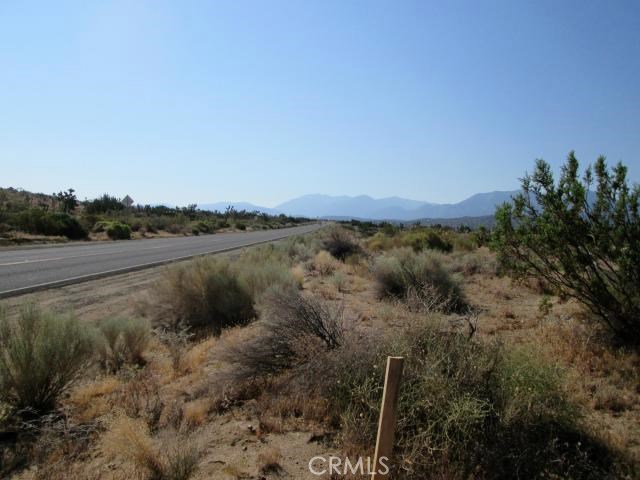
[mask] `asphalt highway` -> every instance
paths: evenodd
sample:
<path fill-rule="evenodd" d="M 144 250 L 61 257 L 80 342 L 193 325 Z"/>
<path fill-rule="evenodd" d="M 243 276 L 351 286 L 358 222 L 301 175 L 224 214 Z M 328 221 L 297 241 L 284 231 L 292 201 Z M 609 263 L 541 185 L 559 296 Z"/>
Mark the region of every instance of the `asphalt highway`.
<path fill-rule="evenodd" d="M 260 243 L 272 241 L 294 235 L 309 233 L 321 227 L 317 224 L 312 224 L 284 229 L 237 233 L 225 233 L 199 236 L 107 242 L 85 242 L 61 246 L 7 249 L 0 250 L 0 298 L 83 281 L 145 268 L 204 254 L 220 252 Z"/>

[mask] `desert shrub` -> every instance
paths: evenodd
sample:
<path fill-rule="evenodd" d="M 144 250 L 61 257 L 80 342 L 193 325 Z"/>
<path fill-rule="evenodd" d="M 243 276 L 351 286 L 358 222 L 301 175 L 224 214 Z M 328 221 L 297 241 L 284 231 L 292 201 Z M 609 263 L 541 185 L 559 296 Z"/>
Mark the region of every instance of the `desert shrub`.
<path fill-rule="evenodd" d="M 299 286 L 292 274 L 290 267 L 293 263 L 285 245 L 279 244 L 270 244 L 251 248 L 245 251 L 234 263 L 233 268 L 242 284 L 248 289 L 255 301 L 259 301 L 262 294 L 268 289 L 277 286 L 295 288 Z"/>
<path fill-rule="evenodd" d="M 368 248 L 373 251 L 384 251 L 389 250 L 395 247 L 399 246 L 398 237 L 391 237 L 382 232 L 378 232 L 370 238 L 365 242 Z"/>
<path fill-rule="evenodd" d="M 110 226 L 111 222 L 107 221 L 97 221 L 93 223 L 92 232 L 96 233 L 100 233 L 103 232 Z"/>
<path fill-rule="evenodd" d="M 465 335 L 443 330 L 442 326 L 426 321 L 385 340 L 367 341 L 359 338 L 358 343 L 345 345 L 330 356 L 317 359 L 325 364 L 324 370 L 331 378 L 330 387 L 321 390 L 329 393 L 332 408 L 340 417 L 342 447 L 355 454 L 370 452 L 375 442 L 387 355 L 404 356 L 405 364 L 398 406 L 395 450 L 392 468 L 392 478 L 412 479 L 435 478 L 616 478 L 615 461 L 617 454 L 608 450 L 581 429 L 580 410 L 569 401 L 564 391 L 562 371 L 544 362 L 527 350 L 507 351 L 499 346 L 470 340 Z"/>
<path fill-rule="evenodd" d="M 233 226 L 237 229 L 243 231 L 247 229 L 246 224 L 242 223 L 237 223 Z"/>
<path fill-rule="evenodd" d="M 330 255 L 327 251 L 321 249 L 315 256 L 313 260 L 313 269 L 322 275 L 330 275 L 337 269 L 339 265 L 335 258 Z"/>
<path fill-rule="evenodd" d="M 479 247 L 488 246 L 491 240 L 491 233 L 485 226 L 481 225 L 471 233 L 475 243 Z"/>
<path fill-rule="evenodd" d="M 258 301 L 264 292 L 275 286 L 280 286 L 292 289 L 299 288 L 299 284 L 296 280 L 287 264 L 272 260 L 252 265 L 242 262 L 237 265 L 238 275 L 240 281 L 247 289 L 255 300 Z"/>
<path fill-rule="evenodd" d="M 43 312 L 31 304 L 22 308 L 20 315 L 17 319 L 9 319 L 4 310 L 0 311 L 0 401 L 8 405 L 16 411 L 27 410 L 35 414 L 43 414 L 54 409 L 58 400 L 78 376 L 90 358 L 94 343 L 91 332 L 74 317 Z"/>
<path fill-rule="evenodd" d="M 640 345 L 640 217 L 639 208 L 640 186 L 629 187 L 626 178 L 627 169 L 621 163 L 609 171 L 603 156 L 598 159 L 593 170 L 589 167 L 580 181 L 578 161 L 571 151 L 563 168 L 559 181 L 555 183 L 550 165 L 542 160 L 538 161 L 533 174 L 525 176 L 522 182 L 522 192 L 514 197 L 513 203 L 505 204 L 496 211 L 495 245 L 502 268 L 519 276 L 536 276 L 552 286 L 556 292 L 575 298 L 589 309 L 620 341 Z M 595 181 L 595 192 L 591 189 Z"/>
<path fill-rule="evenodd" d="M 345 274 L 341 271 L 337 271 L 333 273 L 330 279 L 331 283 L 336 287 L 337 291 L 341 293 L 345 292 L 348 284 L 348 280 Z"/>
<path fill-rule="evenodd" d="M 124 205 L 119 199 L 115 197 L 105 193 L 101 197 L 85 202 L 85 212 L 89 214 L 97 214 L 120 211 L 125 209 Z"/>
<path fill-rule="evenodd" d="M 440 254 L 433 252 L 425 252 L 418 254 L 407 248 L 393 250 L 377 258 L 373 267 L 376 283 L 377 293 L 380 298 L 388 297 L 402 299 L 406 299 L 411 295 L 437 295 L 446 300 L 447 310 L 460 311 L 466 306 L 463 292 L 459 283 L 445 267 Z"/>
<path fill-rule="evenodd" d="M 292 265 L 293 261 L 286 246 L 286 245 L 278 243 L 269 243 L 269 244 L 252 247 L 244 250 L 237 262 L 243 265 L 252 266 L 264 263 L 280 263 L 286 266 Z"/>
<path fill-rule="evenodd" d="M 453 233 L 450 237 L 450 241 L 452 246 L 452 250 L 457 251 L 463 251 L 470 252 L 476 249 L 478 246 L 473 235 L 467 231 L 462 233 L 458 232 L 459 233 Z"/>
<path fill-rule="evenodd" d="M 166 231 L 169 226 L 172 222 L 172 217 L 165 215 L 152 215 L 149 224 L 147 228 L 149 232 L 155 232 L 159 231 L 164 230 Z"/>
<path fill-rule="evenodd" d="M 496 275 L 498 270 L 496 256 L 486 248 L 479 248 L 472 252 L 458 253 L 452 254 L 449 263 L 451 271 L 457 273 L 461 273 L 467 276 L 477 274 Z"/>
<path fill-rule="evenodd" d="M 157 446 L 150 434 L 148 427 L 143 421 L 120 416 L 112 421 L 102 441 L 101 450 L 109 457 L 122 459 L 134 467 L 138 473 L 150 480 L 186 480 L 192 477 L 197 470 L 199 462 L 204 452 L 203 447 L 181 435 L 176 435 L 170 439 L 165 439 L 161 449 Z"/>
<path fill-rule="evenodd" d="M 414 251 L 418 252 L 427 249 L 432 249 L 444 252 L 450 252 L 453 247 L 452 243 L 432 229 L 428 229 L 416 228 L 402 235 L 401 242 L 402 245 L 411 247 Z"/>
<path fill-rule="evenodd" d="M 146 305 L 146 309 L 153 309 L 160 322 L 172 328 L 179 325 L 186 326 L 196 330 L 204 330 L 218 335 L 223 328 L 245 324 L 255 317 L 252 293 L 245 284 L 241 281 L 228 260 L 214 257 L 201 257 L 185 265 L 175 266 L 167 270 L 162 280 L 153 286 L 152 300 Z"/>
<path fill-rule="evenodd" d="M 76 218 L 67 213 L 50 213 L 38 208 L 32 208 L 19 213 L 14 217 L 13 222 L 19 229 L 32 234 L 59 236 L 65 236 L 70 239 L 83 239 L 87 237 L 87 232 Z"/>
<path fill-rule="evenodd" d="M 126 239 L 131 239 L 131 228 L 126 224 L 118 222 L 111 222 L 106 228 L 106 232 L 109 238 L 113 240 Z"/>
<path fill-rule="evenodd" d="M 349 255 L 356 254 L 361 252 L 361 246 L 346 229 L 338 227 L 333 227 L 327 232 L 322 240 L 322 247 L 334 257 L 342 261 L 344 261 Z"/>
<path fill-rule="evenodd" d="M 189 327 L 179 326 L 173 330 L 161 329 L 156 330 L 156 335 L 167 348 L 172 361 L 172 365 L 175 371 L 179 370 L 182 364 L 183 357 L 190 340 L 193 336 L 189 331 Z"/>
<path fill-rule="evenodd" d="M 249 379 L 277 373 L 294 366 L 303 364 L 318 351 L 332 350 L 340 346 L 344 341 L 346 329 L 342 307 L 334 308 L 315 298 L 306 296 L 295 290 L 279 288 L 269 290 L 262 304 L 261 317 L 256 326 L 257 330 L 252 336 L 239 343 L 227 343 L 223 357 L 232 367 L 233 376 L 238 379 Z"/>
<path fill-rule="evenodd" d="M 187 232 L 187 230 L 185 226 L 181 224 L 177 223 L 172 223 L 168 225 L 167 225 L 165 229 L 168 233 L 177 234 L 183 234 Z"/>
<path fill-rule="evenodd" d="M 291 260 L 297 262 L 305 262 L 311 259 L 319 251 L 320 247 L 319 242 L 316 236 L 308 235 L 298 236 L 290 237 L 283 242 L 288 255 Z"/>
<path fill-rule="evenodd" d="M 198 221 L 193 228 L 202 233 L 210 233 L 212 230 L 211 226 L 207 223 L 203 221 Z"/>
<path fill-rule="evenodd" d="M 98 344 L 100 362 L 104 369 L 111 373 L 115 373 L 126 364 L 142 366 L 145 362 L 143 355 L 149 344 L 151 333 L 149 322 L 143 319 L 135 318 L 115 317 L 101 321 L 98 327 L 101 335 Z"/>

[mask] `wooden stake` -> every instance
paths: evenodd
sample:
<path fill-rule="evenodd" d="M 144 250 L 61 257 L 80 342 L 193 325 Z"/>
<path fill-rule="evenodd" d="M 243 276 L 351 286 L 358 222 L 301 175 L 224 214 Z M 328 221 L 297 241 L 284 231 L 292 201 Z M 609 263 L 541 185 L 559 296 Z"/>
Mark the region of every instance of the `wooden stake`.
<path fill-rule="evenodd" d="M 373 466 L 372 480 L 377 480 L 388 478 L 388 469 L 393 449 L 396 424 L 396 409 L 403 368 L 404 357 L 388 357 L 386 371 L 384 388 L 381 408 Z"/>

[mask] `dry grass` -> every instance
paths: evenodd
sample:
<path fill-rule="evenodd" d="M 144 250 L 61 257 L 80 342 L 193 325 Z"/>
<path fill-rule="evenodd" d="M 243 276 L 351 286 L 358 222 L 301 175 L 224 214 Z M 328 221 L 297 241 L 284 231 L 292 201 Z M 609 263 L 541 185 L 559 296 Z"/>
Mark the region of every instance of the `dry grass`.
<path fill-rule="evenodd" d="M 184 373 L 192 373 L 197 371 L 202 368 L 205 363 L 209 360 L 209 354 L 212 348 L 218 343 L 218 339 L 213 337 L 208 339 L 198 342 L 186 351 L 181 359 L 180 366 L 180 370 Z"/>
<path fill-rule="evenodd" d="M 305 272 L 303 268 L 299 265 L 297 265 L 291 268 L 291 274 L 292 276 L 299 288 L 302 288 L 304 283 L 305 277 Z"/>
<path fill-rule="evenodd" d="M 116 377 L 112 376 L 108 376 L 98 380 L 82 385 L 72 391 L 68 400 L 72 406 L 78 419 L 83 422 L 91 421 L 108 413 L 112 407 L 112 400 L 111 396 L 122 388 L 122 381 Z"/>
<path fill-rule="evenodd" d="M 192 477 L 196 471 L 203 451 L 202 447 L 195 442 L 188 441 L 178 436 L 174 436 L 172 442 L 165 438 L 161 447 L 155 444 L 145 423 L 139 420 L 133 419 L 120 415 L 112 420 L 107 431 L 103 436 L 101 446 L 103 454 L 111 458 L 118 459 L 133 468 L 135 472 L 150 480 L 186 480 Z"/>
<path fill-rule="evenodd" d="M 315 271 L 324 276 L 331 275 L 339 266 L 339 262 L 326 251 L 322 250 L 316 254 L 313 260 L 313 267 Z"/>
<path fill-rule="evenodd" d="M 265 475 L 274 473 L 277 474 L 281 472 L 282 468 L 280 464 L 282 458 L 282 454 L 279 449 L 273 448 L 269 448 L 262 452 L 258 456 L 258 470 L 261 474 Z"/>
<path fill-rule="evenodd" d="M 186 426 L 191 429 L 201 426 L 205 423 L 212 408 L 212 400 L 208 398 L 201 398 L 184 404 L 183 409 L 183 419 Z"/>

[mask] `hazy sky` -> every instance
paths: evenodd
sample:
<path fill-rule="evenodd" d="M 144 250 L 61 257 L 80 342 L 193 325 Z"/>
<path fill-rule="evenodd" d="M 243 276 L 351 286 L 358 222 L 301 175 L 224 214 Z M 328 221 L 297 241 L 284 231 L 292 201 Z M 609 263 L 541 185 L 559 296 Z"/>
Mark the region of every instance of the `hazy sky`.
<path fill-rule="evenodd" d="M 199 203 L 222 200 L 244 200 L 268 206 L 304 193 L 395 195 L 436 202 L 458 201 L 475 192 L 513 189 L 538 156 L 558 166 L 572 148 L 585 164 L 603 152 L 611 162 L 624 161 L 635 180 L 640 179 L 640 1 L 398 1 L 184 1 L 135 0 L 86 2 L 1 0 L 0 5 L 0 185 L 48 192 L 74 186 L 82 198 L 108 192 L 121 196 L 128 193 L 138 202 Z"/>

